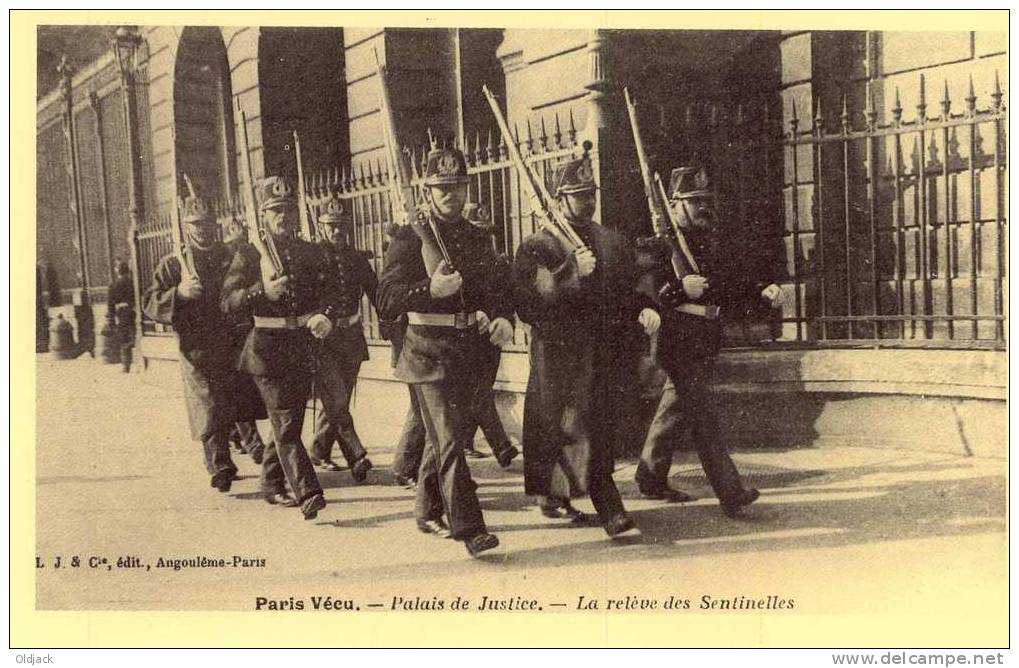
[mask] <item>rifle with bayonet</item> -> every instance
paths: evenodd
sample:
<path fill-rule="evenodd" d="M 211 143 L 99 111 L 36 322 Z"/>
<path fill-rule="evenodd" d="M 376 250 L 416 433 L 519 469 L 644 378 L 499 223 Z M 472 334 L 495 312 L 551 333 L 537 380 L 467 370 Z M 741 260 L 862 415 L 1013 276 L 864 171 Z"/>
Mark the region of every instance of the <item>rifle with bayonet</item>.
<path fill-rule="evenodd" d="M 306 190 L 300 141 L 297 131 L 293 130 L 293 135 L 297 172 L 297 183 L 298 195 L 299 217 L 302 233 L 305 239 L 310 242 L 314 242 L 315 238 L 315 229 L 310 219 L 310 214 Z"/>
<path fill-rule="evenodd" d="M 422 241 L 422 257 L 429 275 L 433 274 L 441 262 L 445 262 L 448 272 L 454 271 L 451 258 L 434 221 L 431 216 L 412 215 L 417 209 L 411 184 L 411 176 L 408 164 L 398 147 L 395 123 L 390 102 L 386 67 L 381 63 L 377 51 L 374 51 L 380 85 L 380 104 L 382 113 L 387 165 L 389 172 L 390 197 L 394 220 L 399 225 L 410 224 Z"/>
<path fill-rule="evenodd" d="M 512 160 L 519 174 L 521 182 L 530 202 L 532 211 L 537 215 L 539 226 L 550 233 L 569 252 L 575 252 L 585 249 L 585 244 L 570 224 L 556 209 L 542 179 L 537 177 L 522 157 L 506 120 L 496 99 L 486 85 L 483 85 L 483 92 L 490 106 Z M 585 141 L 585 149 L 591 145 Z"/>
<path fill-rule="evenodd" d="M 642 180 L 651 218 L 653 230 L 656 238 L 667 242 L 671 252 L 670 261 L 677 280 L 690 273 L 700 273 L 697 264 L 690 250 L 680 226 L 677 222 L 669 205 L 669 200 L 661 179 L 657 172 L 652 176 L 637 117 L 636 108 L 627 88 L 624 88 L 624 95 L 641 172 Z"/>
<path fill-rule="evenodd" d="M 249 232 L 249 238 L 260 255 L 260 268 L 263 284 L 285 274 L 285 269 L 277 252 L 270 232 L 262 227 L 259 214 L 254 191 L 255 186 L 250 158 L 250 152 L 246 116 L 238 101 L 237 108 L 239 112 L 240 121 L 243 176 L 242 191 L 245 206 L 246 222 Z"/>

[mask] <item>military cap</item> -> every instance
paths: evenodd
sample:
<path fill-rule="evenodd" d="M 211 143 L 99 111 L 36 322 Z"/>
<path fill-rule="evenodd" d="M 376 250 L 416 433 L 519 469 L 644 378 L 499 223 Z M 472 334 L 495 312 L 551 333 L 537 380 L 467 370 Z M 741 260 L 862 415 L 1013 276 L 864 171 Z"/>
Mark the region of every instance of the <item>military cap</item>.
<path fill-rule="evenodd" d="M 685 199 L 713 197 L 714 193 L 710 188 L 707 174 L 703 167 L 683 166 L 672 170 L 670 178 L 670 195 L 672 199 Z"/>
<path fill-rule="evenodd" d="M 321 208 L 318 217 L 319 224 L 334 225 L 353 225 L 353 218 L 351 212 L 345 207 L 339 198 L 333 196 L 326 201 Z"/>
<path fill-rule="evenodd" d="M 280 176 L 270 176 L 265 178 L 259 183 L 258 190 L 260 205 L 260 209 L 264 210 L 276 207 L 293 205 L 295 201 L 293 188 L 290 183 Z"/>
<path fill-rule="evenodd" d="M 594 179 L 590 160 L 586 156 L 581 158 L 573 159 L 557 164 L 554 169 L 553 180 L 554 197 L 558 197 L 562 195 L 593 191 L 597 188 Z"/>
<path fill-rule="evenodd" d="M 189 196 L 184 199 L 182 207 L 181 220 L 184 223 L 199 224 L 203 223 L 208 224 L 216 223 L 215 217 L 206 202 L 192 192 Z"/>
<path fill-rule="evenodd" d="M 487 232 L 492 233 L 494 229 L 494 223 L 487 207 L 475 202 L 467 202 L 464 208 L 463 217 L 474 226 Z"/>
<path fill-rule="evenodd" d="M 394 237 L 398 233 L 400 229 L 400 225 L 392 221 L 385 224 L 383 231 L 384 235 L 390 237 Z"/>
<path fill-rule="evenodd" d="M 469 183 L 466 163 L 463 153 L 456 149 L 448 148 L 435 148 L 430 151 L 427 156 L 424 184 L 427 186 L 457 184 L 464 184 Z"/>

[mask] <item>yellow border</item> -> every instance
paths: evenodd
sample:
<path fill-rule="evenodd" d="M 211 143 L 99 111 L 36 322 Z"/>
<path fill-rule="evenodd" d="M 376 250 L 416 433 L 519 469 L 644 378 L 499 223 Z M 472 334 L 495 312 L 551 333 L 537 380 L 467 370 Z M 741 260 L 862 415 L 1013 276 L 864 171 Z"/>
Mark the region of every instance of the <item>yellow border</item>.
<path fill-rule="evenodd" d="M 469 621 L 473 632 L 464 634 L 464 619 L 448 614 L 381 614 L 344 618 L 342 635 L 335 634 L 337 620 L 325 615 L 261 615 L 254 613 L 35 612 L 34 607 L 34 448 L 35 382 L 31 327 L 34 317 L 33 273 L 35 202 L 34 198 L 36 25 L 43 24 L 81 24 L 346 25 L 532 27 L 554 25 L 558 28 L 708 28 L 800 30 L 813 29 L 1008 30 L 1008 11 L 709 11 L 663 12 L 579 11 L 332 11 L 11 11 L 11 164 L 19 167 L 11 172 L 11 376 L 11 643 L 13 647 L 122 646 L 247 646 L 281 638 L 298 645 L 349 641 L 378 646 L 459 646 L 477 644 L 652 646 L 768 645 L 798 647 L 844 645 L 849 641 L 863 646 L 942 645 L 948 638 L 953 645 L 990 646 L 1007 642 L 1007 621 L 999 616 L 989 620 L 976 620 L 964 631 L 948 620 L 919 613 L 906 620 L 876 611 L 863 617 L 803 615 L 770 618 L 703 616 L 582 615 L 528 616 L 522 614 L 473 616 Z"/>

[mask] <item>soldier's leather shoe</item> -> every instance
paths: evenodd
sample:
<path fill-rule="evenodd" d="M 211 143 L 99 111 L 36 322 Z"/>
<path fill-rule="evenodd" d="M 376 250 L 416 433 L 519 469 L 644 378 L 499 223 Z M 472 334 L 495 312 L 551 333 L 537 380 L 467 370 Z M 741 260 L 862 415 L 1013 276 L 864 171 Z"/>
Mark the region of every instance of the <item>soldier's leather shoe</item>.
<path fill-rule="evenodd" d="M 446 538 L 450 537 L 450 530 L 442 518 L 426 520 L 420 519 L 416 520 L 417 527 L 422 533 L 431 534 L 442 538 Z"/>
<path fill-rule="evenodd" d="M 730 498 L 725 500 L 721 503 L 723 511 L 727 516 L 736 518 L 742 508 L 756 501 L 760 497 L 760 493 L 757 489 L 751 488 L 744 490 Z"/>
<path fill-rule="evenodd" d="M 511 464 L 513 459 L 517 457 L 520 453 L 516 447 L 510 444 L 498 452 L 496 456 L 497 461 L 501 468 L 507 469 Z"/>
<path fill-rule="evenodd" d="M 412 490 L 416 489 L 417 482 L 414 478 L 397 474 L 395 474 L 395 483 L 400 486 L 404 487 L 405 489 Z"/>
<path fill-rule="evenodd" d="M 464 456 L 469 459 L 478 459 L 487 458 L 489 456 L 473 447 L 473 444 L 468 446 L 464 447 Z"/>
<path fill-rule="evenodd" d="M 326 503 L 322 494 L 315 494 L 315 495 L 305 500 L 301 505 L 301 511 L 305 520 L 311 520 L 316 518 L 319 511 L 326 507 Z"/>
<path fill-rule="evenodd" d="M 493 549 L 499 545 L 499 540 L 495 535 L 483 532 L 473 536 L 465 541 L 465 546 L 468 552 L 471 556 L 476 557 L 482 552 Z"/>
<path fill-rule="evenodd" d="M 253 462 L 258 465 L 262 463 L 264 455 L 264 445 L 259 445 L 252 449 L 250 455 Z"/>
<path fill-rule="evenodd" d="M 562 507 L 563 513 L 570 518 L 572 524 L 585 525 L 595 525 L 602 524 L 599 515 L 585 513 L 574 507 L 567 501 Z"/>
<path fill-rule="evenodd" d="M 363 456 L 351 465 L 351 473 L 355 481 L 360 484 L 364 482 L 367 478 L 368 473 L 374 466 L 367 456 Z"/>
<path fill-rule="evenodd" d="M 619 513 L 611 518 L 604 526 L 606 533 L 611 537 L 616 537 L 628 533 L 637 529 L 631 518 L 624 513 Z"/>
<path fill-rule="evenodd" d="M 212 486 L 216 488 L 219 491 L 225 493 L 230 491 L 232 483 L 233 476 L 224 476 L 218 479 L 214 479 L 212 482 Z"/>
<path fill-rule="evenodd" d="M 642 496 L 649 499 L 665 501 L 669 503 L 679 503 L 695 501 L 696 497 L 682 491 L 666 486 L 657 487 L 642 487 L 638 486 Z"/>
<path fill-rule="evenodd" d="M 329 471 L 338 471 L 342 470 L 341 466 L 331 459 L 330 458 L 322 459 L 319 465 L 322 470 Z"/>
<path fill-rule="evenodd" d="M 284 507 L 295 507 L 298 505 L 296 499 L 286 492 L 278 492 L 276 493 L 265 493 L 264 498 L 266 502 L 272 505 L 278 505 Z"/>

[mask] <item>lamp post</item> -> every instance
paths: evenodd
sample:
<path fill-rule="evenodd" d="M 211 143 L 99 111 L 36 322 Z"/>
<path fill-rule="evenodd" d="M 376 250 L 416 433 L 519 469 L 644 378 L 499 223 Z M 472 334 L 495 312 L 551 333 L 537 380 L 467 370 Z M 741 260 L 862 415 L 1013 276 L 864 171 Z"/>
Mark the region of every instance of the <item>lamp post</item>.
<path fill-rule="evenodd" d="M 142 332 L 141 305 L 140 270 L 138 247 L 138 237 L 143 217 L 143 208 L 141 192 L 141 164 L 138 149 L 137 113 L 134 89 L 138 53 L 142 39 L 135 26 L 121 26 L 117 30 L 113 39 L 112 46 L 121 77 L 121 87 L 129 162 L 129 213 L 130 217 L 129 246 L 131 254 L 132 275 L 135 306 L 135 354 L 139 356 Z"/>
<path fill-rule="evenodd" d="M 57 68 L 60 78 L 60 90 L 64 106 L 62 118 L 67 160 L 66 167 L 68 177 L 69 201 L 72 222 L 75 226 L 81 288 L 74 298 L 75 319 L 78 326 L 78 353 L 87 352 L 94 357 L 95 338 L 93 313 L 89 291 L 89 275 L 87 257 L 87 242 L 78 175 L 78 155 L 74 119 L 72 81 L 74 68 L 64 55 Z"/>

